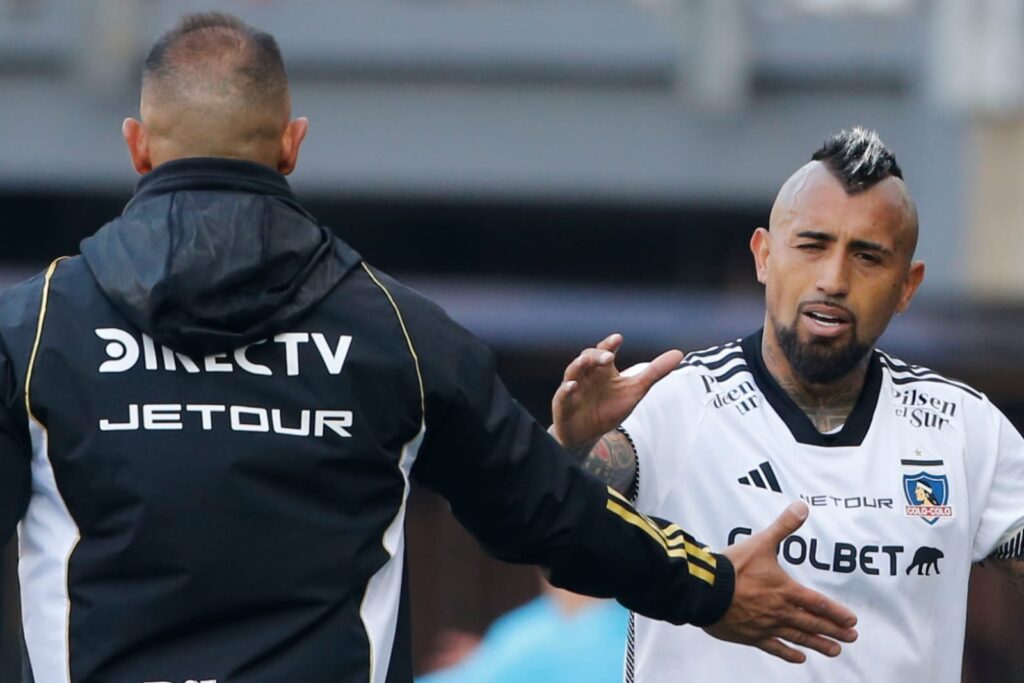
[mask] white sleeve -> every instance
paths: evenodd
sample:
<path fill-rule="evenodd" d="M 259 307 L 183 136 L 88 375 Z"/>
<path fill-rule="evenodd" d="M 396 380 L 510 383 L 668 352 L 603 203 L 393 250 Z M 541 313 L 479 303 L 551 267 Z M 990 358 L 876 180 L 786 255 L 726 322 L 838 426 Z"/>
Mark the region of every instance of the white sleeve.
<path fill-rule="evenodd" d="M 705 413 L 706 405 L 698 368 L 687 367 L 675 371 L 655 385 L 622 425 L 621 429 L 631 441 L 637 454 L 637 476 L 635 504 L 638 510 L 656 514 L 662 501 L 672 492 L 678 493 L 679 476 L 688 459 L 688 453 L 695 437 L 696 428 Z"/>
<path fill-rule="evenodd" d="M 985 443 L 989 452 L 975 455 L 980 462 L 976 464 L 967 461 L 976 484 L 972 488 L 972 511 L 978 524 L 973 543 L 973 561 L 984 560 L 994 553 L 1004 556 L 1016 545 L 1018 553 L 1021 547 L 1021 536 L 1024 529 L 1024 439 L 1003 414 L 986 401 L 986 406 L 989 410 L 987 425 L 989 431 Z"/>

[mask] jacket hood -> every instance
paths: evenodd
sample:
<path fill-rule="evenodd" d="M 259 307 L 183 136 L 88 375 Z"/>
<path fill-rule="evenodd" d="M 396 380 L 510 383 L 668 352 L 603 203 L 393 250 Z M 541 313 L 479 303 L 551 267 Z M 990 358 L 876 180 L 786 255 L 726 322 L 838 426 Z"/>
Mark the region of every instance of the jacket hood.
<path fill-rule="evenodd" d="M 266 166 L 230 159 L 184 159 L 164 163 L 140 180 L 135 195 L 120 216 L 81 243 L 82 256 L 109 301 L 136 326 L 162 344 L 186 353 L 206 354 L 231 350 L 270 337 L 288 327 L 319 303 L 360 260 L 359 255 L 319 223 L 298 204 L 285 178 Z"/>

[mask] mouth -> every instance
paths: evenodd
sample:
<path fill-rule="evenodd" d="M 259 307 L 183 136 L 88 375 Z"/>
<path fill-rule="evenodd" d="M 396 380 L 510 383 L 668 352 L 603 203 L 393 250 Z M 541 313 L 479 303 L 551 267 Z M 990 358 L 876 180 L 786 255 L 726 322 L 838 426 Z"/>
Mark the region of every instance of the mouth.
<path fill-rule="evenodd" d="M 807 325 L 808 330 L 812 335 L 822 337 L 837 337 L 852 327 L 853 317 L 851 313 L 844 308 L 832 305 L 815 303 L 802 306 L 801 315 Z"/>
<path fill-rule="evenodd" d="M 820 324 L 828 326 L 838 326 L 846 322 L 837 316 L 831 316 L 815 312 L 808 312 L 803 315 Z"/>

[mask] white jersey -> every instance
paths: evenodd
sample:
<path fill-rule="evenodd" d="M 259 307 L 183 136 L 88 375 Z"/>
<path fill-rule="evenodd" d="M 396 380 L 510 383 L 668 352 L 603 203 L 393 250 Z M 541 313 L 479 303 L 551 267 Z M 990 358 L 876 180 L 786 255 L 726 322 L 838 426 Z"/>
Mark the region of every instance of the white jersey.
<path fill-rule="evenodd" d="M 680 367 L 654 387 L 623 425 L 638 454 L 637 506 L 642 512 L 678 521 L 715 549 L 730 545 L 769 523 L 793 500 L 805 500 L 812 512 L 803 527 L 780 545 L 779 558 L 784 569 L 797 580 L 849 606 L 858 616 L 859 639 L 834 660 L 811 652 L 806 663 L 798 668 L 755 649 L 715 640 L 696 627 L 678 627 L 633 615 L 626 660 L 626 683 L 691 683 L 727 681 L 789 682 L 796 680 L 838 682 L 921 680 L 937 683 L 960 683 L 970 565 L 991 555 L 1019 556 L 1024 532 L 1024 439 L 984 395 L 967 386 L 874 351 L 862 394 L 841 432 L 823 436 L 767 372 L 760 351 L 762 334 L 689 355 Z"/>

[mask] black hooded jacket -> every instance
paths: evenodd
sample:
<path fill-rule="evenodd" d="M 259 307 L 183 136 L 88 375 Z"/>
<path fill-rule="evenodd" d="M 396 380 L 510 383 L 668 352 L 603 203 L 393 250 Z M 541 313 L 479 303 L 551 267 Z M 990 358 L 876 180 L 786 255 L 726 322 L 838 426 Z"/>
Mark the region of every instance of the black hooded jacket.
<path fill-rule="evenodd" d="M 627 502 L 578 468 L 503 388 L 489 352 L 433 304 L 374 269 L 300 207 L 282 176 L 259 165 L 224 159 L 189 159 L 166 163 L 144 177 L 123 215 L 82 243 L 82 256 L 55 261 L 45 273 L 4 293 L 0 300 L 0 542 L 19 522 L 24 629 L 30 669 L 37 683 L 386 683 L 412 680 L 404 573 L 404 514 L 411 477 L 446 496 L 457 518 L 498 558 L 546 566 L 554 584 L 591 595 L 612 596 L 638 612 L 677 623 L 711 623 L 725 611 L 732 596 L 733 568 L 685 533 L 636 513 Z"/>

